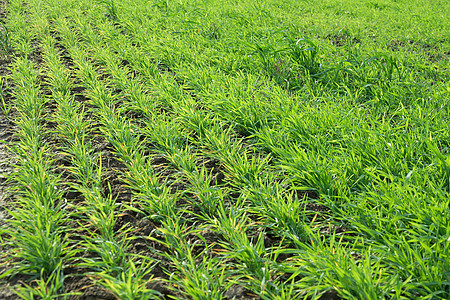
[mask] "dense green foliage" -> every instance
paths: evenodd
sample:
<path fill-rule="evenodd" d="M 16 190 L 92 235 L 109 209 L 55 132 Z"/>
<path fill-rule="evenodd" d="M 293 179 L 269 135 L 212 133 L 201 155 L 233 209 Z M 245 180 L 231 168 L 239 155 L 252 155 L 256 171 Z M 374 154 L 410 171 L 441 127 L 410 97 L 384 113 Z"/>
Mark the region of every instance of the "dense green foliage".
<path fill-rule="evenodd" d="M 8 0 L 7 8 L 8 45 L 15 56 L 11 67 L 19 141 L 11 147 L 17 158 L 17 169 L 11 178 L 17 201 L 7 230 L 10 253 L 18 262 L 4 277 L 19 273 L 33 274 L 39 284 L 20 288 L 18 293 L 27 300 L 46 291 L 48 298 L 68 292 L 64 287 L 64 273 L 75 265 L 87 268 L 95 283 L 113 292 L 119 299 L 144 299 L 161 297 L 146 284 L 156 263 L 160 262 L 170 276 L 164 280 L 176 297 L 199 299 L 222 299 L 232 285 L 238 284 L 263 299 L 290 299 L 320 296 L 331 291 L 346 299 L 448 299 L 450 295 L 450 71 L 450 23 L 446 15 L 450 8 L 448 1 L 396 0 L 331 1 L 265 0 L 224 1 L 82 0 Z M 99 137 L 107 140 L 115 156 L 125 166 L 119 180 L 133 193 L 129 203 L 116 202 L 105 175 L 109 170 L 94 142 Z M 153 258 L 128 251 L 136 237 L 129 227 L 118 230 L 116 221 L 125 211 L 133 211 L 159 225 L 155 233 L 144 237 Z M 82 196 L 81 203 L 65 199 L 60 186 L 67 185 Z M 65 156 L 63 176 L 56 175 L 55 156 Z M 217 240 L 211 243 L 201 235 L 204 230 L 216 232 Z M 58 145 L 50 148 L 43 140 L 56 137 Z M 164 157 L 164 172 L 154 162 L 156 157 Z M 84 102 L 72 92 L 81 87 Z M 200 237 L 201 249 L 191 240 L 193 235 Z M 165 251 L 149 246 L 156 241 Z M 221 171 L 209 166 L 213 160 Z M 35 60 L 38 51 L 42 62 Z"/>

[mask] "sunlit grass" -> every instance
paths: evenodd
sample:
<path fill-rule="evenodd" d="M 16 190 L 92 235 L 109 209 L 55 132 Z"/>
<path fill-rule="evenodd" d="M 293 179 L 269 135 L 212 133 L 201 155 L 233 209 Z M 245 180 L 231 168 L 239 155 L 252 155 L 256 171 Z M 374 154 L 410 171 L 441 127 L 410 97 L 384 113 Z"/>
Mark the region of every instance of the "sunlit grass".
<path fill-rule="evenodd" d="M 147 286 L 156 279 L 167 285 L 174 298 L 225 299 L 233 286 L 241 286 L 248 295 L 268 299 L 318 298 L 329 293 L 348 299 L 447 299 L 449 294 L 449 217 L 450 167 L 449 144 L 449 23 L 442 12 L 449 6 L 442 1 L 319 1 L 314 3 L 278 0 L 229 2 L 219 0 L 203 1 L 29 1 L 13 0 L 8 3 L 8 20 L 0 42 L 15 55 L 11 67 L 18 142 L 10 146 L 19 161 L 10 180 L 16 184 L 16 204 L 5 232 L 10 256 L 18 261 L 3 277 L 31 273 L 34 280 L 16 290 L 22 299 L 65 297 L 64 272 L 69 263 L 83 268 L 94 283 L 122 299 L 154 299 L 162 296 Z M 99 138 L 107 142 L 108 150 L 122 166 L 118 177 L 124 188 L 131 190 L 131 200 L 119 203 L 106 176 L 110 171 L 95 143 Z M 134 236 L 134 225 L 118 226 L 118 218 L 127 210 L 157 225 L 148 236 Z M 136 238 L 146 240 L 151 258 L 131 252 Z M 81 201 L 66 205 L 61 185 L 79 193 Z M 159 263 L 167 278 L 154 279 L 152 271 Z M 70 240 L 78 228 L 80 243 L 75 248 Z M 54 166 L 55 156 L 63 157 L 64 165 Z M 58 140 L 58 146 L 46 144 L 50 136 Z M 212 242 L 203 235 L 205 231 L 216 236 Z M 60 177 L 53 172 L 56 166 L 64 171 Z M 82 97 L 73 93 L 74 88 L 82 89 Z M 38 51 L 43 61 L 33 61 Z M 2 102 L 5 114 L 11 110 Z"/>

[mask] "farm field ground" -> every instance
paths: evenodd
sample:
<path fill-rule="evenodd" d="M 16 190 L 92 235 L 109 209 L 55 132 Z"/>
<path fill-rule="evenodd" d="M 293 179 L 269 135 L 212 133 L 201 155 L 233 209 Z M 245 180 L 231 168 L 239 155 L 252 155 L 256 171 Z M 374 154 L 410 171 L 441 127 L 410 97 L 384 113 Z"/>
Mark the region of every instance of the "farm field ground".
<path fill-rule="evenodd" d="M 0 253 L 0 299 L 441 299 L 450 299 L 450 21 L 450 2 L 435 0 L 326 0 L 310 1 L 288 0 L 0 0 Z"/>

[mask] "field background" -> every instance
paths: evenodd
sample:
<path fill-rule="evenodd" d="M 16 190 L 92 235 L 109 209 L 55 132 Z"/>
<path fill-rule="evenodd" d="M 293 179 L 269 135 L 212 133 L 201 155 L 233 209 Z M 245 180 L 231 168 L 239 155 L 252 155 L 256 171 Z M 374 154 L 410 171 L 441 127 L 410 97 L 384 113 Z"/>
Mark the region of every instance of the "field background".
<path fill-rule="evenodd" d="M 277 0 L 161 0 L 10 0 L 0 2 L 0 169 L 0 299 L 12 299 L 450 299 L 450 29 L 448 1 L 402 0 L 321 1 Z"/>

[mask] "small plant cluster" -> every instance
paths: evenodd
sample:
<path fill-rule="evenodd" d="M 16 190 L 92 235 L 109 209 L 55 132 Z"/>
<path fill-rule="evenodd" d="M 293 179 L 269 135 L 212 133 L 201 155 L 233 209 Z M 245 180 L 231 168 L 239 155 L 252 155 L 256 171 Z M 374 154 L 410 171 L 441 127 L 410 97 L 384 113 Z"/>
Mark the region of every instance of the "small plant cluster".
<path fill-rule="evenodd" d="M 112 20 L 117 20 L 118 18 L 117 13 L 117 9 L 114 0 L 103 0 L 98 2 L 103 5 L 106 10 L 107 11 L 106 16 Z"/>
<path fill-rule="evenodd" d="M 274 46 L 257 46 L 254 52 L 260 60 L 263 69 L 272 79 L 283 87 L 292 90 L 296 90 L 300 89 L 308 82 L 312 80 L 325 86 L 343 86 L 351 89 L 360 88 L 366 89 L 371 96 L 371 91 L 370 87 L 378 87 L 389 88 L 393 82 L 398 83 L 405 83 L 410 81 L 412 72 L 393 56 L 385 53 L 377 53 L 372 56 L 365 55 L 361 50 L 360 44 L 349 44 L 346 56 L 337 61 L 330 62 L 320 61 L 321 53 L 319 44 L 307 38 L 303 38 L 293 41 L 288 37 L 287 47 L 275 50 Z"/>
<path fill-rule="evenodd" d="M 0 48 L 5 54 L 9 54 L 11 50 L 11 40 L 8 28 L 3 26 L 3 28 L 0 28 Z"/>
<path fill-rule="evenodd" d="M 388 50 L 385 29 L 398 39 L 414 26 L 405 17 L 404 32 L 370 22 L 382 12 L 390 17 L 390 5 L 376 6 L 362 1 L 359 7 L 342 0 L 338 7 L 326 0 L 310 18 L 311 3 L 287 1 L 294 9 L 288 10 L 275 1 L 243 1 L 238 5 L 215 0 L 210 3 L 194 1 L 139 1 L 48 0 L 45 5 L 37 0 L 9 0 L 7 24 L 11 47 L 15 52 L 10 81 L 18 141 L 10 146 L 17 160 L 15 173 L 8 178 L 14 185 L 14 200 L 7 225 L 1 232 L 7 260 L 12 263 L 1 276 L 5 281 L 24 274 L 30 278 L 14 289 L 22 299 L 51 299 L 85 297 L 87 289 L 110 293 L 118 299 L 230 299 L 237 298 L 284 299 L 316 299 L 336 295 L 344 299 L 447 299 L 449 295 L 450 246 L 449 199 L 450 179 L 448 87 L 445 60 L 430 64 L 420 54 Z M 332 11 L 336 22 L 349 22 L 347 47 L 328 40 L 335 28 L 327 21 Z M 427 37 L 443 35 L 439 26 L 429 23 Z M 92 284 L 71 289 L 71 283 L 82 277 Z M 434 4 L 430 3 L 421 8 L 438 18 Z M 369 21 L 364 29 L 354 21 L 354 14 Z M 403 4 L 419 16 L 418 6 Z"/>

